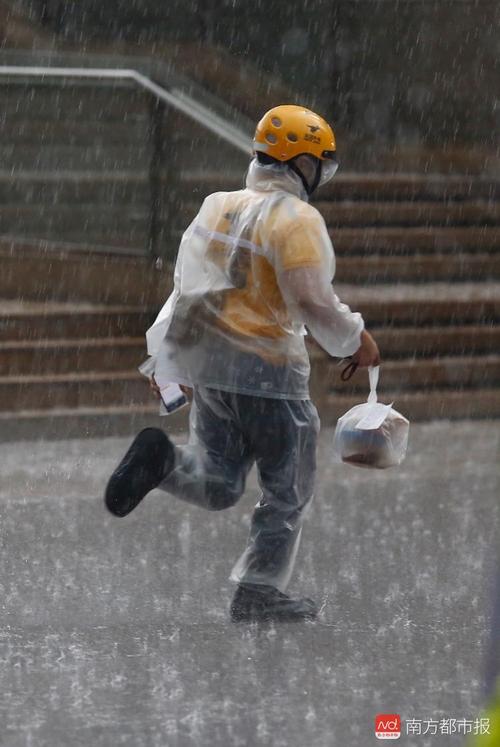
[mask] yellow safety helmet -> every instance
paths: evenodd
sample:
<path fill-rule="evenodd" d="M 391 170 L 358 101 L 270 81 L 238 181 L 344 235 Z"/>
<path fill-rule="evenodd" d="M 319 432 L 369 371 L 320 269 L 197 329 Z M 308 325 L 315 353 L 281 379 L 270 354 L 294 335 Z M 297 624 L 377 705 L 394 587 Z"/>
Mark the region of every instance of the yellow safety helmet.
<path fill-rule="evenodd" d="M 304 107 L 293 105 L 280 105 L 269 110 L 258 123 L 254 138 L 254 150 L 257 154 L 262 153 L 270 158 L 280 162 L 290 162 L 290 167 L 300 176 L 308 193 L 311 194 L 318 185 L 324 183 L 333 177 L 338 167 L 335 136 L 331 127 L 321 116 Z M 317 170 L 314 181 L 310 184 L 294 160 L 303 155 L 308 155 L 318 159 L 321 165 Z"/>

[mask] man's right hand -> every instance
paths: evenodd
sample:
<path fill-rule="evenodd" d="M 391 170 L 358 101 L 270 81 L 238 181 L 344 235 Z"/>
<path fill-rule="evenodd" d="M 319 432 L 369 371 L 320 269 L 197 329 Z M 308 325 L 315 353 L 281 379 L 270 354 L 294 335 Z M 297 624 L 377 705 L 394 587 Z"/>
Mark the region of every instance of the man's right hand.
<path fill-rule="evenodd" d="M 152 390 L 153 394 L 156 399 L 160 399 L 161 398 L 160 389 L 157 384 L 155 380 L 154 376 L 151 376 L 149 382 L 150 380 L 150 389 Z"/>
<path fill-rule="evenodd" d="M 356 363 L 361 367 L 378 366 L 380 363 L 380 353 L 377 345 L 370 333 L 365 330 L 361 331 L 361 344 L 358 350 L 351 356 L 351 360 Z"/>

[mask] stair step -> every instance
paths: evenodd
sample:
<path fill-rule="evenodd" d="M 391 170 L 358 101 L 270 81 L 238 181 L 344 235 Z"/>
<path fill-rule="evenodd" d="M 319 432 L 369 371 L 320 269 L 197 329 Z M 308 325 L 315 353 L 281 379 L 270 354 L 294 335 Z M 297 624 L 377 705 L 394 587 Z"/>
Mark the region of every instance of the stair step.
<path fill-rule="evenodd" d="M 133 338 L 121 337 L 117 338 L 42 340 L 28 341 L 0 342 L 0 376 L 21 376 L 36 373 L 40 375 L 57 374 L 121 371 L 135 370 L 147 358 L 146 341 L 144 336 Z"/>
<path fill-rule="evenodd" d="M 106 171 L 86 169 L 79 170 L 43 171 L 28 169 L 20 169 L 13 174 L 11 170 L 0 169 L 0 184 L 23 183 L 27 188 L 33 185 L 49 185 L 58 186 L 62 185 L 77 188 L 93 188 L 100 185 L 120 185 L 124 188 L 130 184 L 141 185 L 147 183 L 149 176 L 149 171 L 143 163 L 143 168 L 139 170 L 110 169 Z"/>
<path fill-rule="evenodd" d="M 93 118 L 88 121 L 77 120 L 69 121 L 65 119 L 55 120 L 39 119 L 36 110 L 35 115 L 24 118 L 5 116 L 0 119 L 0 138 L 3 144 L 8 145 L 44 146 L 69 145 L 80 146 L 97 145 L 104 146 L 120 144 L 132 147 L 139 143 L 143 144 L 148 138 L 150 123 L 148 116 L 123 121 L 103 120 Z"/>
<path fill-rule="evenodd" d="M 74 205 L 94 205 L 99 208 L 108 205 L 116 205 L 126 209 L 130 206 L 149 209 L 150 203 L 150 185 L 147 177 L 126 181 L 109 176 L 109 172 L 104 172 L 104 180 L 62 176 L 58 179 L 48 178 L 48 172 L 31 172 L 33 178 L 23 178 L 17 170 L 13 175 L 5 176 L 5 172 L 0 172 L 0 204 L 27 208 L 52 208 L 61 203 L 67 206 Z"/>
<path fill-rule="evenodd" d="M 417 253 L 411 256 L 371 255 L 351 257 L 344 255 L 337 258 L 335 280 L 342 283 L 368 283 L 409 282 L 491 280 L 500 280 L 500 253 L 479 253 L 475 254 L 456 252 L 448 254 L 438 253 L 431 255 Z"/>
<path fill-rule="evenodd" d="M 0 161 L 3 169 L 11 169 L 14 178 L 17 171 L 33 170 L 55 172 L 59 170 L 100 171 L 135 169 L 142 170 L 145 164 L 149 165 L 153 157 L 152 143 L 144 137 L 133 144 L 99 142 L 66 144 L 45 142 L 30 144 L 0 144 Z M 176 142 L 172 148 L 171 157 L 176 169 L 195 158 L 201 166 L 207 168 L 220 161 L 220 148 L 214 143 L 207 147 L 206 133 L 193 140 Z M 238 151 L 231 151 L 224 158 L 227 168 L 237 169 L 246 157 Z M 165 159 L 165 178 L 173 166 Z"/>
<path fill-rule="evenodd" d="M 314 205 L 320 211 L 329 227 L 368 226 L 441 226 L 496 225 L 500 224 L 500 201 L 472 200 L 464 202 L 449 201 L 441 203 L 431 202 L 404 202 L 400 201 L 380 202 L 356 201 L 318 202 Z"/>
<path fill-rule="evenodd" d="M 500 250 L 500 227 L 487 227 L 482 228 L 476 227 L 411 227 L 403 228 L 399 227 L 359 228 L 339 228 L 329 230 L 336 256 L 362 257 L 373 254 L 408 257 L 417 252 L 433 254 L 437 252 L 452 254 L 458 252 L 490 252 L 495 253 Z M 179 241 L 183 231 L 176 226 L 171 230 Z"/>
<path fill-rule="evenodd" d="M 44 79 L 43 84 L 3 78 L 2 83 L 2 118 L 13 120 L 17 119 L 24 121 L 28 118 L 34 117 L 45 120 L 86 121 L 90 124 L 96 121 L 117 120 L 133 121 L 138 118 L 143 119 L 148 116 L 151 96 L 133 83 L 122 81 L 115 82 L 78 79 L 68 79 L 68 85 L 61 86 L 60 81 Z"/>
<path fill-rule="evenodd" d="M 113 164 L 111 168 L 101 169 L 101 162 L 98 169 L 92 168 L 85 164 L 81 168 L 59 169 L 33 169 L 30 163 L 28 168 L 5 169 L 0 167 L 0 204 L 23 207 L 32 204 L 43 206 L 53 205 L 57 203 L 70 204 L 74 202 L 78 204 L 100 205 L 104 202 L 121 205 L 125 202 L 150 206 L 150 181 L 149 158 L 141 163 L 141 168 L 118 168 Z M 186 216 L 196 213 L 201 204 L 201 196 L 189 186 L 183 185 L 183 193 L 187 201 L 183 208 Z M 166 173 L 159 178 L 163 183 L 163 188 L 171 189 L 171 175 Z M 191 194 L 197 199 L 193 201 L 188 199 Z M 178 173 L 182 181 L 182 172 Z"/>
<path fill-rule="evenodd" d="M 87 229 L 61 231 L 59 228 L 41 225 L 37 227 L 14 229 L 10 232 L 6 232 L 0 235 L 0 241 L 17 243 L 19 242 L 58 245 L 67 249 L 73 249 L 81 253 L 86 250 L 93 252 L 126 253 L 145 256 L 149 254 L 149 230 L 144 227 L 134 227 L 131 231 L 121 232 L 105 227 L 99 230 Z"/>
<path fill-rule="evenodd" d="M 329 201 L 316 202 L 314 206 L 318 209 L 330 229 L 376 227 L 416 227 L 421 228 L 426 226 L 449 227 L 472 226 L 500 226 L 500 201 L 484 200 L 474 200 L 463 202 L 450 201 L 441 203 L 435 202 L 404 202 L 392 201 L 388 202 L 364 201 Z M 182 215 L 194 215 L 201 205 L 198 200 L 184 200 Z"/>
<path fill-rule="evenodd" d="M 457 390 L 493 388 L 500 385 L 500 354 L 485 356 L 461 356 L 436 358 L 428 360 L 411 358 L 400 360 L 382 360 L 381 373 L 378 389 L 380 393 L 389 391 L 400 396 L 402 392 L 413 390 L 429 391 L 438 388 L 444 390 L 452 389 Z M 345 364 L 339 365 L 326 355 L 315 356 L 311 381 L 316 388 L 325 386 L 328 381 L 327 389 L 346 395 L 359 392 L 366 395 L 368 391 L 368 377 L 366 371 L 360 368 L 348 382 L 342 382 L 340 376 Z"/>
<path fill-rule="evenodd" d="M 66 408 L 58 408 L 47 410 L 29 410 L 0 412 L 0 442 L 40 439 L 46 440 L 123 435 L 132 438 L 143 428 L 154 426 L 165 429 L 165 417 L 158 417 L 158 404 L 153 401 L 147 404 Z M 168 429 L 170 434 L 186 431 L 189 408 L 183 408 L 168 417 Z"/>
<path fill-rule="evenodd" d="M 20 410 L 49 410 L 55 408 L 88 407 L 120 405 L 126 404 L 139 405 L 148 404 L 152 397 L 148 382 L 140 373 L 127 371 L 105 373 L 99 372 L 57 375 L 44 375 L 10 376 L 0 377 L 0 411 L 10 411 L 13 401 Z"/>
<path fill-rule="evenodd" d="M 439 419 L 448 419 L 452 420 L 463 419 L 496 418 L 500 417 L 500 388 L 474 390 L 469 396 L 460 391 L 441 390 L 437 389 L 427 392 L 394 393 L 389 391 L 384 393 L 381 401 L 385 403 L 394 402 L 394 408 L 406 417 L 412 422 Z M 339 418 L 352 407 L 363 402 L 364 398 L 354 395 L 340 395 L 336 393 L 326 396 L 320 405 L 322 414 L 322 424 L 327 425 L 334 425 Z"/>
<path fill-rule="evenodd" d="M 5 199 L 0 207 L 0 224 L 4 232 L 14 226 L 31 225 L 43 223 L 65 229 L 73 223 L 78 225 L 85 224 L 106 225 L 106 217 L 110 225 L 115 226 L 124 220 L 134 223 L 149 221 L 150 201 L 149 188 L 122 190 L 117 194 L 115 185 L 105 187 L 100 190 L 93 188 L 83 189 L 77 185 L 72 186 L 49 184 L 27 192 L 25 185 L 10 183 L 4 194 Z M 500 223 L 500 202 L 498 208 L 485 209 L 483 215 L 473 210 L 465 210 L 460 205 L 455 212 L 442 210 L 442 221 L 437 213 L 434 217 L 422 214 L 418 217 L 415 206 L 415 217 L 410 222 L 414 225 L 448 223 L 451 227 L 466 223 L 477 223 L 485 226 Z M 382 226 L 392 223 L 402 226 L 407 222 L 404 216 L 398 216 L 395 210 L 392 216 L 388 209 L 386 216 L 377 220 L 375 213 L 384 214 L 386 205 L 379 204 L 369 213 L 359 212 L 359 216 L 350 218 L 341 208 L 338 212 L 338 226 L 343 227 L 351 225 L 360 227 L 378 224 Z M 188 225 L 201 206 L 199 202 L 181 200 L 179 218 L 182 225 Z M 125 213 L 123 204 L 124 200 L 131 203 Z M 338 232 L 332 232 L 333 237 L 337 240 Z M 326 211 L 322 211 L 323 217 L 328 220 Z M 330 219 L 329 227 L 335 223 Z"/>
<path fill-rule="evenodd" d="M 413 327 L 375 327 L 368 325 L 370 331 L 378 343 L 383 360 L 413 357 L 430 359 L 435 356 L 447 356 L 472 354 L 479 355 L 496 354 L 500 349 L 500 325 L 436 326 L 419 328 Z M 308 346 L 313 355 L 326 355 L 310 337 Z"/>
<path fill-rule="evenodd" d="M 0 161 L 3 169 L 20 170 L 33 169 L 42 171 L 49 170 L 56 171 L 60 169 L 83 170 L 98 170 L 143 168 L 145 163 L 149 163 L 152 156 L 150 145 L 143 142 L 132 148 L 121 145 L 94 145 L 90 146 L 80 145 L 22 145 L 18 146 L 6 145 L 0 145 Z"/>
<path fill-rule="evenodd" d="M 201 201 L 208 195 L 214 192 L 236 190 L 244 188 L 246 169 L 235 169 L 220 171 L 213 168 L 210 170 L 194 170 L 184 167 L 180 172 L 180 178 L 183 189 L 195 199 Z"/>
<path fill-rule="evenodd" d="M 228 182 L 225 175 L 239 174 L 239 181 L 236 189 L 244 187 L 244 175 L 248 166 L 248 156 L 235 148 L 228 148 L 227 143 L 215 135 L 208 139 L 206 131 L 201 131 L 198 135 L 188 139 L 179 139 L 171 145 L 172 164 L 177 177 L 187 164 L 196 163 L 198 167 L 207 171 L 216 168 L 220 168 L 222 173 L 221 184 L 221 190 L 228 191 Z M 164 174 L 168 180 L 168 163 Z M 187 192 L 194 194 L 189 186 Z M 223 167 L 220 166 L 223 160 Z"/>
<path fill-rule="evenodd" d="M 500 348 L 500 326 L 481 326 L 472 325 L 468 326 L 459 326 L 424 328 L 389 328 L 372 331 L 380 347 L 383 356 L 392 357 L 396 356 L 415 355 L 422 357 L 429 357 L 437 355 L 449 355 L 469 353 L 480 354 L 496 353 Z"/>
<path fill-rule="evenodd" d="M 28 232 L 32 233 L 42 226 L 47 230 L 56 231 L 64 235 L 67 231 L 79 229 L 83 232 L 90 229 L 94 234 L 99 231 L 114 232 L 130 232 L 141 235 L 149 231 L 150 219 L 150 205 L 129 205 L 125 210 L 123 205 L 91 204 L 79 204 L 67 205 L 58 203 L 51 205 L 0 205 L 0 234 Z"/>
<path fill-rule="evenodd" d="M 336 254 L 365 254 L 382 253 L 408 255 L 417 251 L 424 252 L 488 251 L 500 249 L 500 227 L 423 227 L 363 228 L 340 228 L 330 231 Z"/>
<path fill-rule="evenodd" d="M 0 303 L 0 341 L 23 341 L 27 340 L 91 338 L 104 337 L 139 337 L 145 334 L 155 317 L 157 310 L 122 306 L 103 306 L 87 304 L 18 302 L 5 300 Z"/>
<path fill-rule="evenodd" d="M 490 251 L 497 252 L 500 248 L 500 227 L 470 228 L 437 228 L 395 228 L 355 229 L 341 228 L 331 231 L 336 254 L 339 258 L 346 255 L 350 257 L 372 255 L 398 255 L 404 257 L 417 253 L 437 253 L 477 252 L 483 254 Z M 101 227 L 90 224 L 83 235 L 83 228 L 62 228 L 42 222 L 43 214 L 42 210 L 39 225 L 22 224 L 21 220 L 7 232 L 4 228 L 2 232 L 15 238 L 28 238 L 71 242 L 91 247 L 98 245 L 127 248 L 144 249 L 148 239 L 149 224 L 147 219 L 127 227 L 104 223 Z M 163 231 L 176 242 L 180 239 L 187 220 L 186 216 L 181 223 L 164 220 L 160 225 Z"/>
<path fill-rule="evenodd" d="M 434 324 L 492 323 L 500 320 L 500 283 L 463 283 L 459 285 L 444 283 L 428 283 L 424 285 L 409 284 L 369 286 L 364 287 L 335 283 L 335 289 L 341 300 L 362 313 L 368 324 L 411 324 L 415 325 Z"/>
<path fill-rule="evenodd" d="M 433 201 L 484 199 L 499 199 L 500 191 L 500 179 L 496 178 L 441 174 L 404 174 L 344 172 L 336 175 L 334 179 L 319 190 L 315 199 L 319 201 L 332 200 L 370 200 L 383 201 L 387 200 L 404 201 L 426 200 Z M 242 174 L 225 174 L 214 170 L 210 173 L 195 169 L 186 170 L 183 175 L 184 182 L 198 192 L 205 194 L 218 190 L 237 189 L 242 185 Z"/>
<path fill-rule="evenodd" d="M 107 135 L 108 125 L 117 125 L 119 134 L 123 125 L 145 129 L 149 128 L 156 97 L 133 82 L 107 81 L 101 83 L 95 79 L 89 81 L 74 78 L 65 86 L 45 80 L 43 84 L 30 81 L 26 82 L 2 77 L 2 115 L 0 121 L 0 133 L 12 136 L 17 142 L 32 133 L 34 141 L 41 133 L 49 131 L 64 138 L 73 127 L 84 138 L 88 138 L 90 130 Z M 202 131 L 206 137 L 207 131 L 188 116 L 167 107 L 163 124 L 177 137 L 196 137 Z"/>
<path fill-rule="evenodd" d="M 500 194 L 500 179 L 492 177 L 480 177 L 463 175 L 431 174 L 347 173 L 338 175 L 317 193 L 317 199 L 358 199 L 410 201 L 421 200 L 466 200 L 475 198 L 498 199 Z"/>
<path fill-rule="evenodd" d="M 97 304 L 121 304 L 142 306 L 163 303 L 171 286 L 170 270 L 167 266 L 161 271 L 157 270 L 149 257 L 118 256 L 114 254 L 98 254 L 87 251 L 68 250 L 4 241 L 0 239 L 0 262 L 2 269 L 0 276 L 0 299 L 18 299 L 22 288 L 23 299 L 43 302 L 52 300 L 61 301 L 85 301 Z"/>
<path fill-rule="evenodd" d="M 144 243 L 138 246 L 120 246 L 118 242 L 109 245 L 94 243 L 90 244 L 80 241 L 75 242 L 53 239 L 45 239 L 37 237 L 24 237 L 4 235 L 0 235 L 0 245 L 29 247 L 35 250 L 38 249 L 42 252 L 63 252 L 77 256 L 88 254 L 88 256 L 95 256 L 138 258 L 145 260 L 152 259 L 149 246 Z M 20 297 L 18 293 L 16 297 Z"/>

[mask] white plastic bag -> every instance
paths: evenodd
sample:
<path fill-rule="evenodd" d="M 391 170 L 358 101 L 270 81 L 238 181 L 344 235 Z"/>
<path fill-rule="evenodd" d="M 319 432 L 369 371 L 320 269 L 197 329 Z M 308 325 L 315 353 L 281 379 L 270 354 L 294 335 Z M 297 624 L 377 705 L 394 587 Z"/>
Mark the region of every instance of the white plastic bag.
<path fill-rule="evenodd" d="M 334 460 L 361 467 L 382 469 L 400 464 L 405 456 L 408 442 L 409 422 L 404 416 L 392 408 L 392 404 L 385 405 L 377 401 L 376 389 L 379 376 L 379 367 L 369 368 L 370 392 L 367 402 L 353 407 L 338 420 L 334 436 Z"/>

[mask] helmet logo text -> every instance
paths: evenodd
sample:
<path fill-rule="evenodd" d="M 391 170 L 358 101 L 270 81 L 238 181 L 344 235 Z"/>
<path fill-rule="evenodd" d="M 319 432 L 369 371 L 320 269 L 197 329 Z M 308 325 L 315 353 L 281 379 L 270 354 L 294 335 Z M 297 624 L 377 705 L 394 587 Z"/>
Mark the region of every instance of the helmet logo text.
<path fill-rule="evenodd" d="M 320 144 L 321 141 L 319 137 L 315 135 L 310 133 L 306 133 L 304 137 L 304 140 L 318 144 Z"/>

